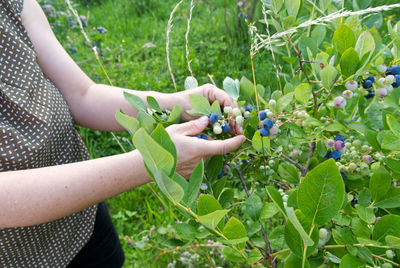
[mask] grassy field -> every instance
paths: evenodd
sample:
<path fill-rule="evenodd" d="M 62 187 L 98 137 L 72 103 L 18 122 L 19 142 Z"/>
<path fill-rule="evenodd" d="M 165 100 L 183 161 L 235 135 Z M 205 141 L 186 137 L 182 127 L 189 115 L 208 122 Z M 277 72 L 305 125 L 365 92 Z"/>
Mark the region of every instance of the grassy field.
<path fill-rule="evenodd" d="M 177 0 L 158 1 L 154 0 L 140 0 L 136 1 L 126 0 L 75 0 L 75 7 L 81 15 L 85 15 L 88 25 L 85 29 L 93 43 L 100 49 L 101 59 L 113 85 L 132 89 L 171 92 L 175 90 L 168 71 L 165 48 L 166 41 L 165 32 L 170 13 Z M 245 17 L 252 9 L 237 10 L 236 1 L 219 0 L 217 1 L 199 1 L 193 12 L 189 42 L 191 66 L 195 76 L 201 84 L 210 82 L 208 74 L 212 76 L 217 85 L 221 86 L 223 79 L 227 76 L 240 79 L 244 75 L 250 79 L 251 73 L 247 28 Z M 175 260 L 179 260 L 182 252 L 177 250 L 175 254 L 163 254 L 160 250 L 145 245 L 146 243 L 161 245 L 165 248 L 174 248 L 177 244 L 170 239 L 172 230 L 171 225 L 175 220 L 173 216 L 148 186 L 142 186 L 113 198 L 107 202 L 126 254 L 126 267 L 166 267 Z M 86 42 L 63 0 L 41 1 L 41 5 L 51 4 L 56 8 L 57 16 L 49 19 L 57 36 L 67 50 L 86 73 L 97 83 L 110 84 L 90 49 L 90 45 Z M 179 90 L 183 90 L 184 80 L 189 74 L 185 53 L 185 36 L 190 5 L 185 0 L 175 15 L 170 40 L 171 63 Z M 93 158 L 122 153 L 123 151 L 110 133 L 79 128 Z M 255 59 L 257 82 L 269 87 L 273 90 L 277 89 L 272 61 L 269 53 L 262 52 Z M 195 265 L 209 265 L 212 259 L 218 259 L 218 252 L 198 249 L 194 251 L 202 256 Z M 127 151 L 132 148 L 127 134 L 117 133 L 117 139 Z M 253 18 L 259 18 L 260 7 Z M 376 5 L 390 2 L 378 0 Z M 103 33 L 99 32 L 98 27 L 103 27 Z M 168 202 L 161 197 L 164 203 L 168 206 Z M 243 16 L 238 15 L 243 11 Z M 179 263 L 176 267 L 182 267 Z"/>

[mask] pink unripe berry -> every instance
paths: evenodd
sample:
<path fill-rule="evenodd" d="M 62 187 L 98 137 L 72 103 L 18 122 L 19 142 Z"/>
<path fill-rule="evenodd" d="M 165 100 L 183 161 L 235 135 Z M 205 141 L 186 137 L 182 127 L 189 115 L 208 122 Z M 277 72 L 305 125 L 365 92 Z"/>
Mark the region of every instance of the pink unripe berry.
<path fill-rule="evenodd" d="M 383 98 L 387 96 L 388 94 L 388 90 L 385 88 L 379 88 L 378 90 L 377 88 L 376 94 L 381 98 Z"/>
<path fill-rule="evenodd" d="M 279 130 L 278 127 L 274 126 L 268 131 L 270 131 L 270 135 L 274 135 L 278 134 Z"/>
<path fill-rule="evenodd" d="M 343 92 L 343 96 L 347 99 L 352 98 L 354 94 L 353 93 L 351 90 L 346 90 Z"/>
<path fill-rule="evenodd" d="M 376 217 L 376 219 L 374 223 L 375 224 L 382 218 L 380 217 Z"/>
<path fill-rule="evenodd" d="M 344 148 L 344 144 L 343 141 L 339 140 L 335 142 L 335 148 L 336 150 L 340 150 Z"/>
<path fill-rule="evenodd" d="M 341 109 L 345 107 L 346 103 L 346 101 L 343 97 L 339 96 L 334 99 L 334 104 L 337 109 Z"/>
<path fill-rule="evenodd" d="M 364 155 L 363 157 L 363 161 L 368 164 L 370 164 L 372 161 L 372 157 L 369 155 Z"/>
<path fill-rule="evenodd" d="M 298 158 L 300 154 L 298 150 L 296 149 L 294 149 L 291 153 L 291 157 L 294 159 Z"/>
<path fill-rule="evenodd" d="M 326 142 L 326 146 L 329 148 L 333 148 L 335 144 L 335 141 L 332 139 L 328 139 Z"/>
<path fill-rule="evenodd" d="M 358 88 L 358 82 L 354 81 L 355 80 L 351 80 L 347 82 L 346 82 L 345 86 L 347 90 L 354 91 Z"/>

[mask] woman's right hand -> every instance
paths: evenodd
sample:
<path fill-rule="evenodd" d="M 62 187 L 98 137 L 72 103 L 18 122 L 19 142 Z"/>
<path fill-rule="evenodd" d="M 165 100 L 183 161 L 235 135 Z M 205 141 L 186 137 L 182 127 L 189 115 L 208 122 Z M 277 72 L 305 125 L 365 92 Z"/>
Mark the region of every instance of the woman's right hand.
<path fill-rule="evenodd" d="M 246 139 L 242 134 L 225 140 L 206 140 L 197 138 L 192 136 L 200 133 L 208 126 L 209 122 L 208 117 L 204 116 L 201 118 L 180 124 L 172 125 L 166 128 L 166 130 L 169 134 L 176 147 L 178 158 L 177 169 L 177 173 L 188 179 L 195 167 L 201 159 L 206 159 L 214 155 L 222 155 L 227 153 L 240 147 L 240 146 Z"/>

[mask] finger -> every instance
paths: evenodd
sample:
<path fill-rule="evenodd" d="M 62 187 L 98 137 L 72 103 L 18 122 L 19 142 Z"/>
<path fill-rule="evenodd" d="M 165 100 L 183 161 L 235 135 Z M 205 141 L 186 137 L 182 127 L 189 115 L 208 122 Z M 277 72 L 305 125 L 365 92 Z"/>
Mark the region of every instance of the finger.
<path fill-rule="evenodd" d="M 223 155 L 240 147 L 242 143 L 246 140 L 245 136 L 241 135 L 239 135 L 232 138 L 224 140 L 220 140 L 206 141 L 202 144 L 202 148 L 204 152 L 205 155 Z"/>
<path fill-rule="evenodd" d="M 218 100 L 220 104 L 220 106 L 224 107 L 226 106 L 230 106 L 234 108 L 238 107 L 237 102 L 233 100 L 231 96 L 224 91 L 211 84 L 205 84 L 204 87 L 206 94 L 206 99 L 207 97 L 210 102 L 215 102 L 213 101 Z"/>
<path fill-rule="evenodd" d="M 174 125 L 172 131 L 188 136 L 193 136 L 197 134 L 202 132 L 208 125 L 209 121 L 208 117 L 204 116 L 198 119 L 187 122 L 180 124 Z"/>

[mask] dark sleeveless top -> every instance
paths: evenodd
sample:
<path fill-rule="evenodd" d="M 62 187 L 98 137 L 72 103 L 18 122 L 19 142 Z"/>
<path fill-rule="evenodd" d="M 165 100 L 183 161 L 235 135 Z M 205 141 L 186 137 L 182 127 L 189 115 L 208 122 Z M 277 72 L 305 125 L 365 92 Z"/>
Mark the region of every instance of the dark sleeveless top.
<path fill-rule="evenodd" d="M 23 0 L 0 0 L 0 172 L 44 167 L 69 163 L 85 160 L 89 158 L 88 152 L 74 127 L 74 122 L 66 102 L 57 88 L 45 77 L 36 60 L 36 52 L 21 22 L 21 13 L 23 5 Z M 0 228 L 0 267 L 64 267 L 73 259 L 92 235 L 97 205 L 82 211 L 55 221 L 28 227 L 8 228 Z M 53 178 L 57 181 L 57 173 Z"/>

